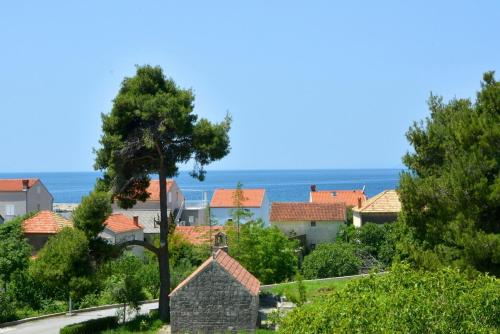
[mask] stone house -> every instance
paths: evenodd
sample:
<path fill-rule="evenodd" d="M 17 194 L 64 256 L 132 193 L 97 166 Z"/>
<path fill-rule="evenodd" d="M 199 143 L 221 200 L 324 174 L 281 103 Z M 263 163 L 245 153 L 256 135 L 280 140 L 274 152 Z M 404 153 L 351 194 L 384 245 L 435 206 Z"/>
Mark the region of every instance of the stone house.
<path fill-rule="evenodd" d="M 104 223 L 104 230 L 98 235 L 111 244 L 119 244 L 131 240 L 138 240 L 143 241 L 144 237 L 143 226 L 139 222 L 139 217 L 136 216 L 131 218 L 122 214 L 111 214 Z M 135 255 L 142 256 L 144 251 L 142 246 L 131 246 L 130 249 Z"/>
<path fill-rule="evenodd" d="M 265 225 L 269 225 L 269 201 L 266 195 L 265 189 L 242 189 L 242 199 L 240 207 L 249 211 L 252 216 L 247 218 L 242 218 L 240 222 L 244 223 L 251 219 L 262 219 Z M 210 204 L 210 215 L 212 219 L 214 219 L 216 224 L 224 225 L 227 221 L 232 221 L 233 217 L 233 212 L 238 208 L 235 204 L 235 198 L 236 189 L 216 189 L 213 194 Z"/>
<path fill-rule="evenodd" d="M 369 199 L 362 205 L 353 208 L 353 225 L 356 227 L 361 227 L 364 223 L 368 222 L 380 224 L 393 222 L 397 220 L 398 215 L 401 210 L 401 204 L 398 193 L 394 190 L 386 190 Z"/>
<path fill-rule="evenodd" d="M 346 207 L 344 203 L 321 203 L 299 202 L 273 202 L 271 208 L 271 213 L 270 217 L 271 225 L 275 226 L 285 234 L 291 238 L 305 238 L 307 248 L 314 248 L 317 244 L 327 242 L 333 242 L 341 226 L 345 224 L 346 220 Z"/>
<path fill-rule="evenodd" d="M 22 226 L 23 232 L 28 242 L 32 248 L 32 255 L 35 255 L 46 243 L 50 237 L 56 234 L 65 227 L 73 227 L 73 223 L 69 220 L 51 211 L 43 210 L 22 222 Z"/>
<path fill-rule="evenodd" d="M 42 210 L 52 210 L 53 202 L 53 197 L 47 189 L 40 179 L 34 178 L 28 179 L 0 179 L 0 214 L 6 222 L 7 221 L 30 212 L 34 212 Z"/>
<path fill-rule="evenodd" d="M 254 332 L 257 326 L 258 316 L 260 282 L 235 260 L 224 251 L 220 249 L 174 289 L 170 295 L 171 321 L 171 333 L 214 333 L 239 332 L 243 331 Z"/>

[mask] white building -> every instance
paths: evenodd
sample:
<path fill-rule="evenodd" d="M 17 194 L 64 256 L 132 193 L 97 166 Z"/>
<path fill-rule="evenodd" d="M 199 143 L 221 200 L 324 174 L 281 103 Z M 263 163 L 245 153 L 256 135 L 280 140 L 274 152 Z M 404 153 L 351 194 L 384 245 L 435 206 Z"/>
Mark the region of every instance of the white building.
<path fill-rule="evenodd" d="M 399 213 L 401 210 L 401 204 L 398 193 L 394 190 L 386 190 L 367 200 L 363 205 L 352 208 L 353 214 L 353 224 L 355 227 L 359 227 L 368 222 L 380 224 L 385 223 L 390 223 L 396 221 Z"/>
<path fill-rule="evenodd" d="M 265 189 L 242 189 L 242 194 L 240 202 L 240 208 L 247 210 L 252 215 L 249 217 L 241 218 L 240 223 L 244 223 L 250 220 L 262 219 L 265 225 L 269 225 L 269 212 L 270 206 L 269 201 L 266 195 Z M 222 225 L 229 221 L 232 221 L 235 210 L 238 209 L 235 197 L 236 193 L 236 189 L 216 189 L 212 197 L 210 204 L 210 215 L 212 220 L 217 224 Z"/>
<path fill-rule="evenodd" d="M 105 227 L 99 236 L 111 244 L 118 244 L 132 240 L 137 240 L 144 241 L 144 227 L 139 223 L 139 219 L 137 216 L 130 218 L 122 214 L 111 214 L 104 223 Z M 139 246 L 131 246 L 130 248 L 133 253 L 138 256 L 142 256 L 143 252 L 143 247 Z"/>
<path fill-rule="evenodd" d="M 296 202 L 272 202 L 270 220 L 272 226 L 276 226 L 279 229 L 286 235 L 292 238 L 304 239 L 308 248 L 314 248 L 317 244 L 327 242 L 334 242 L 341 226 L 345 225 L 346 219 L 346 208 L 345 203 L 318 203 Z"/>

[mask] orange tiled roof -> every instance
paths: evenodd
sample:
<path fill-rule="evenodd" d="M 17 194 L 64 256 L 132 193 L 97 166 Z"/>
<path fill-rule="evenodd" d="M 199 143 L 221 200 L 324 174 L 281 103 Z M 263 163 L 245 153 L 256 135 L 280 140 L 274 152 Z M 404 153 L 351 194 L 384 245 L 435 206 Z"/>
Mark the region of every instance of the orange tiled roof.
<path fill-rule="evenodd" d="M 358 199 L 361 199 L 361 206 L 368 199 L 363 191 L 364 190 L 327 190 L 323 191 L 314 191 L 310 192 L 310 201 L 314 203 L 337 203 L 342 202 L 349 206 L 353 207 L 358 205 Z"/>
<path fill-rule="evenodd" d="M 131 231 L 140 230 L 144 228 L 141 224 L 136 225 L 133 219 L 125 215 L 119 213 L 117 214 L 112 214 L 108 217 L 104 223 L 107 229 L 111 230 L 115 233 L 121 233 Z"/>
<path fill-rule="evenodd" d="M 199 245 L 211 242 L 217 232 L 223 230 L 223 226 L 175 226 L 175 233 L 177 233 L 183 237 L 187 241 L 195 245 Z M 210 229 L 212 233 L 210 236 Z"/>
<path fill-rule="evenodd" d="M 150 180 L 150 183 L 147 189 L 147 191 L 150 195 L 149 199 L 147 200 L 158 201 L 160 200 L 159 193 L 159 180 Z M 171 188 L 174 181 L 172 179 L 168 179 L 167 182 L 167 193 L 169 192 Z"/>
<path fill-rule="evenodd" d="M 23 191 L 23 183 L 23 179 L 0 179 L 0 191 L 5 192 L 14 192 Z M 29 179 L 24 179 L 24 180 L 28 180 L 28 188 L 30 188 L 34 185 L 40 180 L 36 178 L 31 178 Z"/>
<path fill-rule="evenodd" d="M 210 207 L 215 208 L 235 208 L 234 199 L 236 189 L 215 189 L 210 205 Z M 241 207 L 252 208 L 258 208 L 262 206 L 264 199 L 265 193 L 265 189 L 242 189 L 243 196 L 243 200 L 241 202 Z"/>
<path fill-rule="evenodd" d="M 398 213 L 401 209 L 401 204 L 398 193 L 394 190 L 386 190 L 367 200 L 364 205 L 360 208 L 354 207 L 353 211 L 365 213 Z"/>
<path fill-rule="evenodd" d="M 218 264 L 233 277 L 254 296 L 258 295 L 260 288 L 260 281 L 250 273 L 238 262 L 222 250 L 218 250 L 214 255 L 209 258 L 170 293 L 170 297 L 189 283 L 194 278 L 213 262 Z"/>
<path fill-rule="evenodd" d="M 73 223 L 61 216 L 53 212 L 46 210 L 44 210 L 39 212 L 30 218 L 26 219 L 22 224 L 23 232 L 26 234 L 55 234 L 59 232 L 62 228 L 67 227 L 73 227 Z"/>
<path fill-rule="evenodd" d="M 346 221 L 346 207 L 344 203 L 325 203 L 291 202 L 273 202 L 271 208 L 270 221 L 317 221 Z"/>

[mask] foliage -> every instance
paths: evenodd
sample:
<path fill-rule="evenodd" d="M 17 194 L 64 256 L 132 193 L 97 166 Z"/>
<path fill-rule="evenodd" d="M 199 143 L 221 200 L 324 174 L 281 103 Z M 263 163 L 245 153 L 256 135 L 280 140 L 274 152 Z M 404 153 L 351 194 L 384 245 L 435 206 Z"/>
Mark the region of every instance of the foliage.
<path fill-rule="evenodd" d="M 101 334 L 127 334 L 131 333 L 156 334 L 161 327 L 163 326 L 163 322 L 159 320 L 156 316 L 146 315 L 137 315 L 134 319 L 123 324 L 114 329 L 107 330 L 102 332 Z"/>
<path fill-rule="evenodd" d="M 401 219 L 409 228 L 416 242 L 405 248 L 412 262 L 420 267 L 433 268 L 446 265 L 500 275 L 500 173 L 500 83 L 495 81 L 493 72 L 484 73 L 481 89 L 473 103 L 470 99 L 454 99 L 445 104 L 442 98 L 431 95 L 429 102 L 430 116 L 424 122 L 414 123 L 407 133 L 407 137 L 414 150 L 404 156 L 403 161 L 409 170 L 401 175 L 399 192 L 403 208 Z"/>
<path fill-rule="evenodd" d="M 86 278 L 92 272 L 88 256 L 88 241 L 83 232 L 79 230 L 67 227 L 62 229 L 58 234 L 50 238 L 46 244 L 39 253 L 37 258 L 30 268 L 31 273 L 38 282 L 42 282 L 55 292 L 59 291 L 61 295 L 67 294 L 70 290 L 77 297 L 82 295 L 88 288 L 89 282 Z"/>
<path fill-rule="evenodd" d="M 79 323 L 70 325 L 64 327 L 60 330 L 60 334 L 91 334 L 98 333 L 102 331 L 118 327 L 118 319 L 115 317 L 103 317 L 105 318 L 94 319 Z"/>
<path fill-rule="evenodd" d="M 113 200 L 117 200 L 119 207 L 130 208 L 138 201 L 145 201 L 149 196 L 147 189 L 152 174 L 159 174 L 160 216 L 160 248 L 156 247 L 146 242 L 132 241 L 128 244 L 138 244 L 155 253 L 159 260 L 160 283 L 159 313 L 162 320 L 167 322 L 169 314 L 168 294 L 170 290 L 170 278 L 168 258 L 168 230 L 166 178 L 175 176 L 178 172 L 178 164 L 186 163 L 192 160 L 195 164 L 191 175 L 203 181 L 205 173 L 204 167 L 214 161 L 221 159 L 229 153 L 229 130 L 231 121 L 229 115 L 222 123 L 214 124 L 205 119 L 200 119 L 193 113 L 194 105 L 194 96 L 191 90 L 180 89 L 171 78 L 166 78 L 161 67 L 138 66 L 134 77 L 124 79 L 118 94 L 114 100 L 111 114 L 102 115 L 102 123 L 103 134 L 100 141 L 101 147 L 96 153 L 95 169 L 104 170 L 104 176 L 96 188 L 111 190 Z"/>
<path fill-rule="evenodd" d="M 109 195 L 105 192 L 93 191 L 88 196 L 84 196 L 80 204 L 73 213 L 73 220 L 76 227 L 85 233 L 86 237 L 90 240 L 97 238 L 98 234 L 103 231 L 104 227 L 103 224 L 108 217 L 112 212 L 111 204 Z"/>
<path fill-rule="evenodd" d="M 228 238 L 229 254 L 242 264 L 246 269 L 260 280 L 263 284 L 278 283 L 292 278 L 297 270 L 297 256 L 296 252 L 298 245 L 296 241 L 290 240 L 280 231 L 275 227 L 264 227 L 263 221 L 250 221 L 240 226 L 239 238 L 234 224 L 228 223 L 226 227 Z"/>
<path fill-rule="evenodd" d="M 338 241 L 337 242 L 320 244 L 308 255 L 304 259 L 302 269 L 304 276 L 308 279 L 324 278 L 357 274 L 362 263 L 360 259 L 355 255 L 356 247 L 351 244 Z"/>
<path fill-rule="evenodd" d="M 119 312 L 123 317 L 123 321 L 125 322 L 128 313 L 137 312 L 139 309 L 139 303 L 145 299 L 145 295 L 140 284 L 140 283 L 134 275 L 126 275 L 119 280 L 114 286 L 112 292 L 113 299 L 117 302 L 123 304 L 123 309 Z M 129 312 L 127 312 L 127 307 L 129 308 Z"/>
<path fill-rule="evenodd" d="M 31 252 L 31 248 L 24 237 L 22 229 L 22 221 L 27 217 L 19 217 L 15 219 L 1 224 L 0 225 L 0 280 L 6 283 L 11 280 L 11 276 L 14 272 L 28 268 L 29 259 Z"/>
<path fill-rule="evenodd" d="M 0 323 L 8 322 L 9 321 L 16 320 L 16 314 L 15 309 L 10 296 L 7 293 L 0 291 Z"/>
<path fill-rule="evenodd" d="M 500 327 L 500 281 L 490 276 L 481 275 L 475 280 L 469 280 L 467 275 L 455 269 L 446 268 L 435 272 L 413 271 L 406 265 L 393 266 L 389 273 L 384 275 L 376 275 L 354 281 L 341 290 L 334 292 L 328 296 L 291 311 L 280 323 L 280 333 L 292 333 L 459 333 L 493 333 Z"/>

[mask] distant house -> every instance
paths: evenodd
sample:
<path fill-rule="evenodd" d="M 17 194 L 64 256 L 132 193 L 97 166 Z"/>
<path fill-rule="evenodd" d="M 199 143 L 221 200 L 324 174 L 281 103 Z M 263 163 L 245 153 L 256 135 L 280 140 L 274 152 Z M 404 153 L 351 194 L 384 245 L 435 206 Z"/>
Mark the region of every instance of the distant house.
<path fill-rule="evenodd" d="M 367 200 L 362 206 L 353 207 L 353 225 L 360 228 L 365 222 L 378 223 L 387 223 L 396 221 L 398 215 L 401 210 L 401 204 L 398 193 L 394 190 L 386 190 Z"/>
<path fill-rule="evenodd" d="M 104 223 L 105 229 L 100 233 L 100 237 L 112 244 L 119 244 L 126 241 L 133 240 L 137 240 L 144 241 L 144 235 L 143 226 L 139 222 L 139 218 L 136 216 L 132 218 L 122 214 L 111 214 Z M 139 246 L 131 246 L 131 250 L 135 255 L 142 256 L 143 252 L 143 247 Z"/>
<path fill-rule="evenodd" d="M 223 226 L 176 226 L 174 234 L 175 233 L 179 235 L 191 244 L 195 245 L 212 244 L 217 233 L 223 231 Z"/>
<path fill-rule="evenodd" d="M 234 259 L 223 250 L 219 250 L 208 259 L 170 293 L 171 327 L 172 333 L 199 333 L 254 332 L 257 326 L 258 316 L 260 282 Z"/>
<path fill-rule="evenodd" d="M 215 219 L 217 224 L 224 224 L 229 221 L 232 221 L 234 210 L 238 208 L 235 204 L 235 197 L 236 189 L 216 189 L 212 197 L 210 204 L 210 212 L 211 218 Z M 260 218 L 267 226 L 269 223 L 269 202 L 266 195 L 265 189 L 242 189 L 243 199 L 240 204 L 242 209 L 247 209 L 252 214 L 252 218 L 242 218 L 240 222 L 244 223 L 251 219 L 255 220 Z"/>
<path fill-rule="evenodd" d="M 320 243 L 334 241 L 341 226 L 345 224 L 346 220 L 346 207 L 344 203 L 330 203 L 284 202 L 273 202 L 271 208 L 270 222 L 272 226 L 278 227 L 282 232 L 291 237 L 305 236 L 307 247 L 313 248 Z"/>
<path fill-rule="evenodd" d="M 315 203 L 344 203 L 348 207 L 352 207 L 359 206 L 363 205 L 367 198 L 363 190 L 325 190 L 317 191 L 315 185 L 311 185 L 310 202 Z"/>
<path fill-rule="evenodd" d="M 160 234 L 159 222 L 160 218 L 159 180 L 151 180 L 147 190 L 151 196 L 144 202 L 138 201 L 131 209 L 121 209 L 115 202 L 113 205 L 113 213 L 119 213 L 128 216 L 129 218 L 138 217 L 144 229 L 143 231 L 146 239 L 150 239 L 155 235 Z M 181 216 L 184 205 L 184 196 L 174 179 L 169 179 L 167 182 L 167 208 L 168 214 L 172 213 L 177 220 Z"/>
<path fill-rule="evenodd" d="M 66 219 L 51 211 L 44 210 L 37 213 L 33 216 L 23 221 L 22 226 L 23 232 L 28 242 L 32 248 L 32 254 L 36 254 L 46 243 L 50 237 L 56 234 L 66 227 L 73 227 L 73 224 L 70 220 Z"/>
<path fill-rule="evenodd" d="M 29 179 L 0 179 L 0 215 L 7 221 L 30 212 L 34 212 L 42 210 L 52 210 L 53 201 L 53 197 L 47 189 L 40 179 L 33 178 Z"/>

